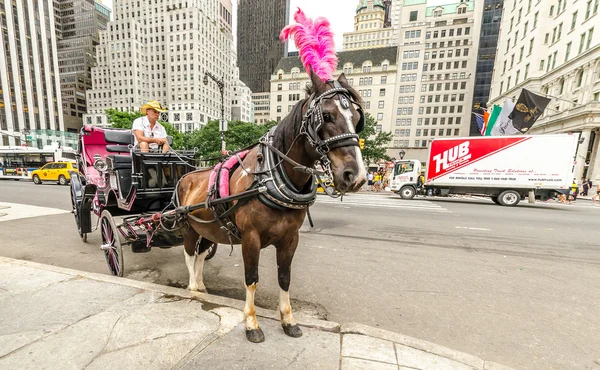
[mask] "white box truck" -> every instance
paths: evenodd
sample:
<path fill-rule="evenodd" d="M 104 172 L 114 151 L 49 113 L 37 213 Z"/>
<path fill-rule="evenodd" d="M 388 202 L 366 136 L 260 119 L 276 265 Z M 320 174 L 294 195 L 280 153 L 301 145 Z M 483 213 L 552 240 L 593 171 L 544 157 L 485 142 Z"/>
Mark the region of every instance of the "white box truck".
<path fill-rule="evenodd" d="M 465 194 L 489 196 L 495 203 L 505 206 L 515 206 L 528 195 L 535 195 L 536 199 L 546 200 L 557 193 L 568 194 L 573 181 L 574 160 L 579 138 L 578 134 L 559 134 L 553 135 L 451 138 L 433 140 L 430 145 L 424 184 L 419 184 L 418 178 L 422 171 L 422 163 L 417 160 L 396 160 L 390 183 L 391 190 L 397 193 L 404 199 L 411 199 L 418 193 L 429 195 L 445 196 L 451 194 Z"/>

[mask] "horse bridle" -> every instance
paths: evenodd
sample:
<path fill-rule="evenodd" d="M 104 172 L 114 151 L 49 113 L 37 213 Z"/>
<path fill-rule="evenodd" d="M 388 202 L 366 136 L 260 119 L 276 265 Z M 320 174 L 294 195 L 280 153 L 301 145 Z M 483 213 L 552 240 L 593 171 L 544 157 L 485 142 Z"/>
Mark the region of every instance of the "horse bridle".
<path fill-rule="evenodd" d="M 350 92 L 337 81 L 327 81 L 333 83 L 333 88 L 315 97 L 314 93 L 309 100 L 308 107 L 303 117 L 300 130 L 300 134 L 306 137 L 308 142 L 315 150 L 319 156 L 319 161 L 324 169 L 328 179 L 323 184 L 327 186 L 332 186 L 333 173 L 328 155 L 331 150 L 336 148 L 350 146 L 359 146 L 359 137 L 358 133 L 364 128 L 364 117 L 361 106 L 358 102 L 354 101 Z M 340 105 L 344 108 L 349 109 L 350 104 L 354 104 L 360 116 L 358 124 L 354 133 L 350 132 L 343 133 L 324 140 L 318 135 L 324 123 L 324 119 L 322 109 L 322 100 L 332 98 L 339 94 Z"/>

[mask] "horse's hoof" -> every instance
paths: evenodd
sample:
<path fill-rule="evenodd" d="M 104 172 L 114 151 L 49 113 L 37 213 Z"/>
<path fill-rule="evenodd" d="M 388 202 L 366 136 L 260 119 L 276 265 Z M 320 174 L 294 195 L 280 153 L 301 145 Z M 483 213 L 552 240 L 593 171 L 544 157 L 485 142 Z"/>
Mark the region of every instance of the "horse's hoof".
<path fill-rule="evenodd" d="M 251 329 L 253 330 L 246 329 L 246 336 L 247 340 L 253 343 L 260 343 L 264 342 L 265 338 L 263 331 L 259 328 L 257 329 Z"/>
<path fill-rule="evenodd" d="M 300 325 L 283 324 L 282 327 L 284 331 L 285 334 L 289 336 L 294 338 L 298 338 L 302 336 L 302 331 L 299 326 Z"/>

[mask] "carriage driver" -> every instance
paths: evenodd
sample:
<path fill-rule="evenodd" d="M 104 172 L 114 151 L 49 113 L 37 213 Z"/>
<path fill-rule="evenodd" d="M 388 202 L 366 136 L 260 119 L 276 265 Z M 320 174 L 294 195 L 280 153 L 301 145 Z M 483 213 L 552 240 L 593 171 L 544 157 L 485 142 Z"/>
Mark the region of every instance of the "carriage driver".
<path fill-rule="evenodd" d="M 162 151 L 166 152 L 170 150 L 168 143 L 167 134 L 165 128 L 158 122 L 159 116 L 159 112 L 164 112 L 167 110 L 162 107 L 158 101 L 153 100 L 145 104 L 141 107 L 141 111 L 144 117 L 140 117 L 134 120 L 132 127 L 132 131 L 134 138 L 134 146 L 139 148 L 141 152 L 149 152 L 150 149 L 157 150 L 162 146 Z"/>

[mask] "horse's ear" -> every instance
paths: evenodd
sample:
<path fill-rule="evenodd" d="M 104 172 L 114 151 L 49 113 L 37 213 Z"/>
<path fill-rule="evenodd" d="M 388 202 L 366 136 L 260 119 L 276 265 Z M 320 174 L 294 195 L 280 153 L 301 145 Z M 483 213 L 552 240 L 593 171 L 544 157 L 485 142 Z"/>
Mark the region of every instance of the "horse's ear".
<path fill-rule="evenodd" d="M 322 92 L 326 90 L 326 88 L 325 84 L 318 75 L 317 76 L 311 66 L 310 69 L 310 77 L 314 92 Z"/>
<path fill-rule="evenodd" d="M 338 78 L 337 81 L 341 83 L 339 84 L 345 85 L 349 85 L 345 75 L 343 72 Z"/>

